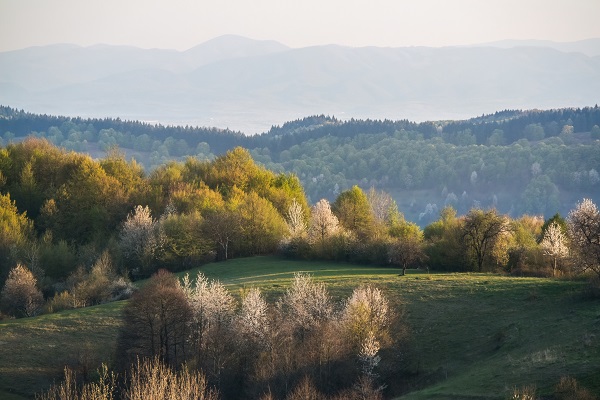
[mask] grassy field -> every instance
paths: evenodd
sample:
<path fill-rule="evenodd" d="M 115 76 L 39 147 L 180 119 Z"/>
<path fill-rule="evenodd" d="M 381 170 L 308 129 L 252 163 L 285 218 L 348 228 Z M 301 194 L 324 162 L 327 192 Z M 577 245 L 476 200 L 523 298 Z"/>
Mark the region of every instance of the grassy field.
<path fill-rule="evenodd" d="M 286 288 L 295 271 L 306 271 L 326 283 L 331 294 L 339 299 L 349 294 L 354 286 L 369 282 L 384 289 L 389 297 L 401 304 L 403 315 L 409 326 L 410 338 L 404 350 L 405 367 L 391 384 L 406 389 L 403 399 L 501 399 L 507 397 L 513 387 L 534 383 L 541 395 L 549 394 L 562 375 L 575 376 L 582 385 L 600 394 L 600 300 L 582 300 L 581 293 L 585 283 L 541 278 L 513 278 L 487 274 L 430 274 L 420 271 L 412 271 L 402 278 L 396 269 L 315 262 L 288 261 L 272 257 L 256 257 L 206 265 L 200 269 L 209 278 L 218 279 L 236 293 L 253 286 L 261 287 L 272 300 Z M 63 365 L 91 365 L 112 358 L 123 301 L 99 306 L 18 320 L 0 322 L 0 399 L 30 398 L 34 393 L 59 378 Z M 193 279 L 198 270 L 191 270 L 190 274 Z"/>

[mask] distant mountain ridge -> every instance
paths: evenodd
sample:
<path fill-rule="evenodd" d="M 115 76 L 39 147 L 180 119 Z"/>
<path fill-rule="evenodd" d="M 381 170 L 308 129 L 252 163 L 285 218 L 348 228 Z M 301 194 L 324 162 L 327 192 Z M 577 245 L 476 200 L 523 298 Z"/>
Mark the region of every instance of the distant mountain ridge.
<path fill-rule="evenodd" d="M 40 113 L 122 118 L 171 124 L 186 124 L 234 129 L 250 133 L 264 132 L 271 126 L 307 115 L 320 114 L 334 115 L 342 119 L 360 118 L 428 120 L 460 119 L 508 108 L 516 109 L 578 107 L 596 104 L 600 98 L 600 55 L 591 56 L 600 46 L 600 39 L 568 44 L 504 42 L 477 47 L 409 48 L 348 47 L 333 45 L 293 49 L 275 41 L 259 41 L 228 34 L 182 52 L 167 50 L 101 45 L 86 47 L 55 45 L 0 53 L 0 103 Z"/>
<path fill-rule="evenodd" d="M 591 57 L 600 56 L 600 38 L 592 38 L 583 40 L 571 42 L 556 42 L 545 40 L 505 40 L 480 44 L 470 47 L 480 47 L 487 46 L 503 48 L 526 47 L 541 47 L 550 48 L 567 53 L 574 52 L 581 53 Z"/>

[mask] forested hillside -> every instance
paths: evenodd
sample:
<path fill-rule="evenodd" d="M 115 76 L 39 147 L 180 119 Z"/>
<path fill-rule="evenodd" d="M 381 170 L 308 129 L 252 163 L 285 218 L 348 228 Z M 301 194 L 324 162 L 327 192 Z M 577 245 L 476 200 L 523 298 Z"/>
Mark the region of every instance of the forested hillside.
<path fill-rule="evenodd" d="M 430 222 L 445 205 L 453 205 L 461 214 L 474 206 L 495 206 L 501 211 L 516 216 L 525 213 L 548 216 L 557 211 L 565 213 L 582 197 L 598 198 L 600 186 L 600 109 L 596 106 L 592 108 L 539 111 L 504 111 L 463 121 L 445 121 L 414 123 L 409 121 L 339 120 L 334 117 L 316 116 L 290 122 L 257 136 L 245 136 L 238 132 L 208 128 L 166 126 L 110 119 L 89 119 L 36 115 L 4 107 L 0 109 L 0 130 L 3 144 L 29 136 L 43 137 L 58 146 L 100 157 L 113 146 L 117 146 L 149 171 L 173 159 L 183 160 L 188 156 L 210 159 L 237 146 L 248 148 L 255 160 L 273 170 L 297 174 L 305 188 L 309 201 L 313 203 L 322 198 L 332 200 L 341 192 L 356 184 L 366 190 L 371 186 L 391 193 L 407 217 L 423 226 Z"/>

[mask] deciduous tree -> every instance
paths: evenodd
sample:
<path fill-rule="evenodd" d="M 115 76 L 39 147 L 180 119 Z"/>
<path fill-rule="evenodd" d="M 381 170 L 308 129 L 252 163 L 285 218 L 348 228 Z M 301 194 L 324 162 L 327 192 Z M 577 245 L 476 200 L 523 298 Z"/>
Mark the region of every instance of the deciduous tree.
<path fill-rule="evenodd" d="M 557 268 L 558 260 L 567 256 L 568 254 L 567 239 L 558 223 L 554 222 L 548 226 L 542 241 L 540 243 L 545 255 L 551 257 L 553 261 L 553 276 L 555 276 Z"/>
<path fill-rule="evenodd" d="M 230 245 L 234 242 L 241 236 L 240 228 L 240 222 L 239 218 L 235 212 L 225 209 L 226 210 L 211 212 L 203 219 L 202 230 L 206 235 L 209 238 L 214 241 L 217 252 L 217 259 L 226 260 L 230 257 Z"/>
<path fill-rule="evenodd" d="M 403 270 L 402 274 L 405 275 L 406 269 L 412 265 L 424 263 L 428 258 L 424 250 L 424 242 L 417 237 L 413 236 L 409 236 L 407 237 L 395 239 L 391 244 L 388 253 L 391 262 L 401 266 Z"/>
<path fill-rule="evenodd" d="M 355 234 L 358 238 L 363 240 L 372 238 L 373 233 L 375 226 L 374 224 L 375 220 L 373 216 L 372 210 L 367 197 L 363 191 L 357 186 L 353 186 L 352 188 L 341 193 L 333 204 L 332 208 L 339 220 L 342 226 Z"/>
<path fill-rule="evenodd" d="M 576 262 L 581 270 L 591 270 L 600 276 L 600 213 L 594 203 L 589 199 L 584 199 L 582 202 L 578 203 L 575 209 L 570 212 L 567 218 L 567 222 L 573 251 L 576 258 Z"/>
<path fill-rule="evenodd" d="M 288 229 L 290 238 L 294 238 L 303 237 L 307 231 L 307 226 L 305 217 L 302 206 L 294 199 L 292 203 L 288 208 L 286 216 L 286 222 Z"/>
<path fill-rule="evenodd" d="M 25 244 L 33 232 L 33 223 L 27 217 L 25 213 L 19 213 L 14 201 L 12 201 L 9 194 L 4 195 L 0 193 L 0 279 L 6 276 L 8 270 L 14 261 L 12 255 Z"/>
<path fill-rule="evenodd" d="M 240 219 L 241 233 L 241 239 L 237 247 L 242 249 L 243 253 L 250 255 L 256 255 L 274 252 L 283 236 L 285 231 L 285 223 L 282 217 L 271 203 L 266 199 L 261 197 L 255 192 L 251 192 L 244 196 L 242 202 L 238 208 L 237 213 Z"/>
<path fill-rule="evenodd" d="M 482 271 L 487 257 L 489 256 L 498 238 L 504 233 L 509 231 L 509 225 L 506 217 L 497 214 L 496 210 L 492 209 L 487 211 L 480 209 L 471 209 L 464 219 L 464 223 L 462 229 L 462 236 L 465 241 L 474 263 L 478 272 Z"/>
<path fill-rule="evenodd" d="M 391 310 L 388 301 L 383 294 L 380 289 L 370 286 L 362 286 L 355 289 L 352 294 L 346 301 L 342 312 L 341 321 L 349 340 L 358 356 L 364 344 L 369 340 L 373 341 L 386 342 L 389 338 L 389 328 L 391 324 Z"/>
<path fill-rule="evenodd" d="M 268 335 L 271 327 L 268 312 L 268 306 L 259 289 L 253 287 L 242 299 L 241 309 L 236 318 L 237 331 L 244 343 L 257 349 L 266 348 L 268 344 Z"/>
<path fill-rule="evenodd" d="M 292 284 L 286 291 L 280 301 L 279 305 L 284 311 L 298 334 L 302 337 L 307 332 L 316 327 L 322 322 L 331 317 L 333 308 L 330 297 L 323 283 L 315 282 L 310 275 L 303 273 L 295 273 Z"/>
<path fill-rule="evenodd" d="M 124 255 L 139 265 L 144 273 L 150 272 L 152 264 L 164 244 L 165 238 L 161 230 L 158 221 L 152 218 L 149 207 L 138 205 L 128 216 L 123 225 L 120 237 L 120 242 Z"/>
<path fill-rule="evenodd" d="M 161 269 L 137 292 L 133 296 L 124 309 L 124 324 L 120 334 L 118 351 L 129 364 L 138 357 L 156 357 L 168 366 L 177 366 L 186 359 L 186 341 L 189 335 L 189 326 L 192 316 L 192 311 L 185 294 L 174 275 Z"/>
<path fill-rule="evenodd" d="M 0 295 L 0 304 L 3 312 L 16 317 L 27 317 L 35 315 L 40 309 L 43 303 L 43 296 L 41 292 L 37 287 L 37 281 L 29 269 L 19 263 L 11 270 Z"/>
<path fill-rule="evenodd" d="M 216 383 L 220 382 L 221 375 L 233 357 L 232 326 L 235 317 L 236 303 L 230 292 L 218 281 L 210 281 L 199 271 L 194 284 L 190 282 L 187 276 L 183 280 L 182 288 L 191 307 L 191 313 L 190 334 L 195 357 L 198 364 L 204 367 L 205 371 Z"/>
<path fill-rule="evenodd" d="M 311 211 L 311 215 L 309 233 L 312 240 L 321 242 L 321 244 L 325 242 L 325 239 L 334 234 L 338 233 L 340 229 L 338 218 L 333 213 L 329 202 L 325 199 L 322 199 L 314 205 Z"/>

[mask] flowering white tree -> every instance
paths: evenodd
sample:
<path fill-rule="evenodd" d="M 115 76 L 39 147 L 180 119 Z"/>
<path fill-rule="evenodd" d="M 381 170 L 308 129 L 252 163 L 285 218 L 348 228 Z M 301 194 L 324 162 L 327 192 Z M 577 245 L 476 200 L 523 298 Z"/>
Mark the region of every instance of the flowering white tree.
<path fill-rule="evenodd" d="M 317 327 L 320 323 L 330 318 L 333 313 L 333 308 L 331 299 L 323 283 L 318 283 L 313 280 L 309 274 L 301 273 L 295 273 L 293 283 L 286 291 L 280 300 L 279 305 L 284 311 L 292 324 L 301 335 L 305 332 Z"/>
<path fill-rule="evenodd" d="M 552 222 L 548 227 L 540 244 L 545 255 L 553 258 L 553 277 L 556 273 L 558 259 L 565 258 L 568 254 L 568 248 L 566 244 L 567 239 L 560 226 L 556 222 Z"/>
<path fill-rule="evenodd" d="M 193 346 L 199 360 L 204 363 L 205 371 L 219 381 L 222 372 L 226 367 L 232 356 L 231 335 L 231 329 L 235 314 L 236 304 L 235 300 L 229 291 L 218 281 L 209 281 L 200 271 L 193 286 L 186 274 L 181 285 L 192 309 L 191 336 Z"/>
<path fill-rule="evenodd" d="M 589 269 L 595 272 L 600 276 L 600 213 L 594 203 L 589 199 L 584 199 L 582 202 L 577 204 L 576 208 L 569 213 L 567 220 L 572 246 L 574 252 L 581 269 L 584 271 Z"/>
<path fill-rule="evenodd" d="M 155 257 L 163 246 L 165 241 L 164 235 L 161 231 L 160 226 L 158 221 L 153 219 L 149 207 L 138 205 L 128 216 L 123 225 L 120 237 L 120 244 L 125 256 L 140 263 L 141 267 L 145 270 L 149 267 Z"/>
<path fill-rule="evenodd" d="M 211 330 L 221 330 L 227 327 L 231 322 L 235 313 L 235 300 L 229 291 L 218 281 L 209 281 L 202 272 L 198 272 L 195 283 L 190 282 L 188 274 L 185 276 L 181 285 L 183 290 L 187 297 L 193 312 L 193 335 L 195 339 L 195 343 L 200 351 L 207 345 L 205 341 L 207 336 Z"/>
<path fill-rule="evenodd" d="M 291 238 L 301 237 L 307 232 L 307 227 L 304 216 L 304 213 L 300 204 L 294 199 L 292 203 L 289 207 L 286 216 L 286 222 L 289 232 Z"/>
<path fill-rule="evenodd" d="M 377 222 L 382 223 L 386 223 L 390 217 L 390 213 L 398 209 L 392 197 L 387 193 L 382 191 L 378 191 L 373 187 L 367 192 L 367 198 L 371 207 L 372 212 L 374 217 Z"/>
<path fill-rule="evenodd" d="M 350 297 L 346 301 L 342 312 L 341 321 L 348 336 L 354 347 L 360 350 L 370 336 L 379 341 L 385 340 L 388 334 L 388 329 L 391 323 L 391 312 L 388 300 L 384 296 L 380 289 L 369 286 L 363 286 L 355 289 Z"/>
<path fill-rule="evenodd" d="M 329 202 L 325 199 L 322 199 L 312 207 L 310 223 L 310 236 L 312 240 L 318 240 L 322 242 L 328 237 L 336 233 L 340 230 L 339 220 L 333 213 Z"/>
<path fill-rule="evenodd" d="M 241 309 L 236 319 L 237 327 L 236 331 L 238 332 L 244 341 L 259 348 L 267 347 L 267 338 L 270 328 L 270 324 L 268 312 L 268 306 L 261 294 L 260 289 L 256 288 L 252 288 L 242 300 Z"/>
<path fill-rule="evenodd" d="M 28 268 L 18 263 L 10 272 L 3 288 L 0 294 L 0 303 L 3 311 L 16 317 L 27 317 L 35 315 L 40 309 L 43 303 L 43 296 L 41 292 L 37 287 L 37 280 Z"/>
<path fill-rule="evenodd" d="M 373 332 L 369 332 L 367 336 L 363 342 L 358 356 L 362 367 L 362 371 L 364 375 L 370 378 L 374 378 L 376 374 L 375 375 L 374 369 L 380 364 L 381 358 L 378 354 L 380 347 L 380 343 L 377 341 Z"/>
<path fill-rule="evenodd" d="M 375 369 L 381 361 L 379 354 L 381 343 L 389 339 L 389 328 L 391 324 L 391 310 L 388 301 L 379 289 L 369 286 L 355 288 L 351 296 L 346 300 L 341 319 L 341 325 L 348 341 L 355 353 L 361 366 L 363 376 L 371 385 L 377 376 Z"/>

